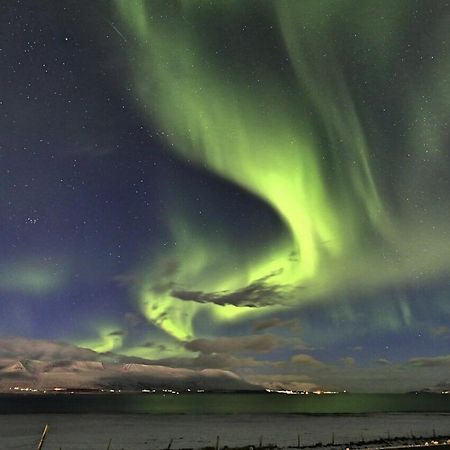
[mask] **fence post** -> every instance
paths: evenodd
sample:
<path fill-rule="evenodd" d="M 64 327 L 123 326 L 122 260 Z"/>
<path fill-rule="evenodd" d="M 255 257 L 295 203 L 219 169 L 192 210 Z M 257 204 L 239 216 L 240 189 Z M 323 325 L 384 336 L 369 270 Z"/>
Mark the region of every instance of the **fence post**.
<path fill-rule="evenodd" d="M 37 450 L 41 450 L 43 447 L 48 431 L 48 424 L 45 425 L 45 426 L 42 434 L 38 445 Z"/>

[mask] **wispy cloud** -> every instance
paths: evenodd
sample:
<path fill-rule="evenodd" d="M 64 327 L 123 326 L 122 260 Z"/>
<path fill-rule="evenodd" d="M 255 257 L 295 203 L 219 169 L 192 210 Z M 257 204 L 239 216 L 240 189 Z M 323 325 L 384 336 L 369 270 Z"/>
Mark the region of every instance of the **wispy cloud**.
<path fill-rule="evenodd" d="M 411 358 L 408 362 L 409 365 L 417 366 L 422 367 L 431 367 L 446 366 L 450 366 L 450 355 L 444 355 L 446 356 L 428 357 L 421 357 Z"/>
<path fill-rule="evenodd" d="M 259 279 L 245 287 L 234 291 L 213 292 L 195 291 L 179 289 L 173 289 L 171 293 L 172 297 L 183 300 L 191 301 L 195 301 L 203 303 L 213 303 L 219 305 L 228 305 L 256 307 L 285 303 L 288 293 L 293 290 L 290 287 L 267 283 L 269 280 L 280 272 L 274 272 L 265 277 Z"/>
<path fill-rule="evenodd" d="M 210 339 L 205 338 L 197 339 L 190 341 L 185 344 L 185 348 L 189 350 L 206 354 L 219 353 L 248 352 L 268 352 L 280 346 L 282 340 L 278 337 L 273 335 L 249 335 L 248 336 L 222 337 Z"/>
<path fill-rule="evenodd" d="M 295 364 L 301 365 L 314 366 L 318 367 L 319 366 L 323 366 L 323 363 L 312 356 L 307 354 L 298 354 L 291 357 L 291 362 Z"/>
<path fill-rule="evenodd" d="M 260 321 L 253 324 L 252 328 L 254 332 L 263 331 L 272 328 L 283 328 L 291 330 L 300 330 L 301 328 L 298 320 L 294 319 L 286 320 L 276 317 L 275 317 Z"/>

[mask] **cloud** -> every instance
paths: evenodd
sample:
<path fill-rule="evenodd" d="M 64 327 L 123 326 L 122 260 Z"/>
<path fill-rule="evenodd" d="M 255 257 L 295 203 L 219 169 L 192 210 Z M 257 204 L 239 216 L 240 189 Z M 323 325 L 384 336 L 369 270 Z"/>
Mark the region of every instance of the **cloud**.
<path fill-rule="evenodd" d="M 437 327 L 431 328 L 430 333 L 434 336 L 443 336 L 447 337 L 450 336 L 450 328 L 446 326 L 439 326 Z"/>
<path fill-rule="evenodd" d="M 205 368 L 209 367 L 210 368 L 235 369 L 241 369 L 247 367 L 260 367 L 265 365 L 265 362 L 257 360 L 251 357 L 245 358 L 237 357 L 233 355 L 227 354 L 208 354 L 206 355 L 202 354 L 194 359 L 194 367 Z"/>
<path fill-rule="evenodd" d="M 98 354 L 91 350 L 60 342 L 44 340 L 35 340 L 16 337 L 0 338 L 0 358 L 41 360 L 42 361 L 65 360 L 94 360 L 98 359 Z"/>
<path fill-rule="evenodd" d="M 450 391 L 450 381 L 439 381 L 441 382 L 437 383 L 436 384 L 431 390 L 435 391 L 436 392 L 446 391 Z"/>
<path fill-rule="evenodd" d="M 220 353 L 247 352 L 268 352 L 280 346 L 281 340 L 279 337 L 271 335 L 250 335 L 248 336 L 222 337 L 211 339 L 202 338 L 193 340 L 185 343 L 185 348 L 188 350 L 205 354 Z"/>
<path fill-rule="evenodd" d="M 137 386 L 143 388 L 162 388 L 185 389 L 189 388 L 193 389 L 222 390 L 256 390 L 261 388 L 257 385 L 249 383 L 236 374 L 228 370 L 214 369 L 208 369 L 196 370 L 184 368 L 174 368 L 166 366 L 152 365 L 129 365 L 109 370 L 105 375 L 101 377 L 100 382 L 109 386 L 113 385 L 122 389 L 133 389 Z"/>
<path fill-rule="evenodd" d="M 132 328 L 134 328 L 145 322 L 144 318 L 140 315 L 136 313 L 132 312 L 127 312 L 124 317 L 127 324 Z"/>
<path fill-rule="evenodd" d="M 10 387 L 17 386 L 44 389 L 59 387 L 69 389 L 87 388 L 94 389 L 121 389 L 140 390 L 144 388 L 160 389 L 165 388 L 179 389 L 198 388 L 212 390 L 226 390 L 259 389 L 260 387 L 246 381 L 232 371 L 217 369 L 208 369 L 198 370 L 183 368 L 175 368 L 166 366 L 147 364 L 104 364 L 92 361 L 73 361 L 67 364 L 62 364 L 58 361 L 43 363 L 39 361 L 28 361 L 27 366 L 20 370 L 16 370 L 14 366 L 18 362 L 11 364 L 8 360 L 10 364 L 0 370 L 0 391 L 8 391 Z"/>
<path fill-rule="evenodd" d="M 164 344 L 157 343 L 152 341 L 148 341 L 143 343 L 140 346 L 144 348 L 149 348 L 156 349 L 162 352 L 168 349 L 167 348 Z"/>
<path fill-rule="evenodd" d="M 308 391 L 312 391 L 318 389 L 318 385 L 305 375 L 291 374 L 276 374 L 274 375 L 257 375 L 248 378 L 255 384 L 259 384 L 268 389 L 279 390 Z"/>
<path fill-rule="evenodd" d="M 43 389 L 52 387 L 105 389 L 114 388 L 128 389 L 157 388 L 170 388 L 181 389 L 192 388 L 229 390 L 256 389 L 261 388 L 246 381 L 234 372 L 222 369 L 224 367 L 231 367 L 238 364 L 237 358 L 230 356 L 217 357 L 214 365 L 212 355 L 203 355 L 191 364 L 192 368 L 176 367 L 158 364 L 154 361 L 108 353 L 98 353 L 65 343 L 12 337 L 0 339 L 0 390 L 7 391 L 13 386 L 33 387 Z M 249 365 L 254 363 L 250 358 L 244 363 Z M 241 364 L 245 361 L 240 359 Z"/>
<path fill-rule="evenodd" d="M 125 336 L 127 333 L 123 330 L 115 330 L 111 332 L 107 335 L 110 336 Z"/>
<path fill-rule="evenodd" d="M 288 320 L 284 320 L 277 317 L 274 317 L 254 323 L 252 328 L 254 332 L 263 331 L 272 328 L 283 328 L 293 330 L 300 330 L 300 325 L 298 320 L 294 319 Z"/>
<path fill-rule="evenodd" d="M 345 366 L 351 367 L 355 365 L 356 363 L 356 362 L 355 358 L 349 356 L 347 357 L 341 358 L 340 362 L 341 361 Z"/>
<path fill-rule="evenodd" d="M 137 284 L 140 280 L 139 276 L 135 274 L 119 274 L 114 277 L 114 281 L 116 282 L 118 286 L 124 287 L 133 286 Z"/>
<path fill-rule="evenodd" d="M 106 363 L 152 363 L 151 361 L 139 357 L 122 355 L 110 352 L 99 353 L 89 349 L 62 342 L 45 340 L 29 339 L 18 337 L 8 337 L 6 338 L 0 338 L 0 359 L 15 361 L 19 360 L 22 361 L 31 360 L 45 362 L 58 362 L 58 364 L 70 364 L 71 361 L 98 361 Z"/>
<path fill-rule="evenodd" d="M 262 367 L 275 364 L 270 362 L 257 360 L 252 357 L 238 357 L 234 355 L 214 353 L 215 354 L 201 354 L 193 358 L 171 358 L 157 361 L 158 364 L 171 366 L 202 369 L 211 368 L 233 370 Z"/>
<path fill-rule="evenodd" d="M 414 366 L 423 367 L 435 367 L 450 366 L 450 355 L 444 355 L 446 356 L 428 357 L 421 357 L 411 358 L 407 363 Z"/>
<path fill-rule="evenodd" d="M 388 359 L 382 358 L 380 358 L 375 361 L 375 363 L 379 365 L 384 365 L 384 366 L 392 364 L 391 363 Z"/>
<path fill-rule="evenodd" d="M 295 364 L 311 366 L 323 366 L 323 363 L 316 359 L 310 355 L 306 354 L 298 354 L 291 357 L 291 362 Z"/>
<path fill-rule="evenodd" d="M 267 276 L 259 279 L 247 286 L 243 288 L 233 291 L 212 292 L 194 291 L 175 289 L 171 291 L 171 296 L 182 300 L 195 301 L 202 303 L 213 303 L 219 305 L 229 305 L 255 307 L 265 306 L 277 304 L 282 304 L 286 302 L 287 291 L 290 291 L 289 287 L 278 285 L 269 285 L 267 281 L 281 272 L 277 271 Z"/>
<path fill-rule="evenodd" d="M 151 360 L 109 352 L 101 353 L 64 343 L 45 340 L 34 340 L 16 337 L 0 338 L 0 389 L 6 390 L 12 385 L 31 385 L 39 387 L 60 385 L 74 387 L 119 387 L 137 389 L 143 386 L 168 386 L 176 375 L 180 380 L 180 388 L 188 383 L 194 386 L 207 385 L 222 389 L 221 385 L 230 387 L 234 382 L 226 375 L 206 382 L 200 372 L 210 369 L 242 376 L 234 385 L 247 389 L 246 381 L 275 389 L 311 390 L 316 388 L 341 391 L 345 389 L 355 392 L 404 392 L 426 389 L 445 390 L 450 364 L 450 355 L 431 357 L 415 357 L 403 363 L 394 363 L 382 358 L 378 359 L 372 367 L 361 367 L 352 363 L 351 359 L 339 360 L 335 363 L 325 363 L 306 353 L 295 354 L 290 360 L 272 360 L 273 354 L 264 356 L 266 352 L 287 344 L 285 339 L 263 334 L 212 339 L 198 339 L 184 344 L 199 353 L 192 357 L 168 358 L 164 360 Z M 145 343 L 153 347 L 161 344 L 150 342 Z M 164 372 L 168 381 L 164 384 Z M 259 354 L 264 360 L 254 355 Z"/>

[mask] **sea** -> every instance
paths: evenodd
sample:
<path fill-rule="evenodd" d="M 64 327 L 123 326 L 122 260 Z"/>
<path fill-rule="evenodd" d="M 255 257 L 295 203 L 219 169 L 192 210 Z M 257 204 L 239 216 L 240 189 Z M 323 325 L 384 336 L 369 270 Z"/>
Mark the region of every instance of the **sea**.
<path fill-rule="evenodd" d="M 0 395 L 0 450 L 36 449 L 44 427 L 48 424 L 48 432 L 42 450 L 113 450 L 190 449 L 236 447 L 252 445 L 256 448 L 273 444 L 281 448 L 310 447 L 322 448 L 333 443 L 336 448 L 346 448 L 352 442 L 364 443 L 380 439 L 406 438 L 412 441 L 420 436 L 432 440 L 434 436 L 450 436 L 450 395 L 436 394 L 348 394 L 311 395 L 205 393 L 197 394 L 117 394 L 39 394 Z"/>

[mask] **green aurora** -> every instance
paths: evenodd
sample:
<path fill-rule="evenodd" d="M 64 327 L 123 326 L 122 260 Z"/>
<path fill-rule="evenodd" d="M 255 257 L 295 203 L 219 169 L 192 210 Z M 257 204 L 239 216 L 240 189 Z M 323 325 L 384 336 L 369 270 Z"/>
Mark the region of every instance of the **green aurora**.
<path fill-rule="evenodd" d="M 450 175 L 450 2 L 434 0 L 120 0 L 101 2 L 57 1 L 4 4 L 1 76 L 0 211 L 0 361 L 7 368 L 11 360 L 40 361 L 39 367 L 73 368 L 74 379 L 84 380 L 76 361 L 96 361 L 108 364 L 144 364 L 179 369 L 226 371 L 268 388 L 398 392 L 424 389 L 450 390 Z M 7 370 L 0 381 L 12 383 Z"/>
<path fill-rule="evenodd" d="M 387 75 L 395 70 L 395 53 L 410 26 L 405 18 L 413 11 L 409 1 L 364 3 L 356 8 L 353 1 L 219 1 L 210 3 L 199 0 L 173 1 L 115 0 L 117 14 L 128 37 L 129 68 L 139 106 L 152 123 L 157 123 L 170 149 L 185 160 L 214 173 L 257 196 L 273 209 L 285 224 L 286 232 L 257 249 L 243 249 L 239 255 L 233 254 L 227 242 L 219 242 L 206 230 L 197 230 L 189 215 L 176 213 L 176 205 L 167 220 L 178 249 L 169 256 L 180 263 L 172 273 L 162 273 L 155 263 L 142 270 L 148 275 L 136 292 L 144 316 L 181 342 L 196 337 L 195 317 L 209 317 L 211 331 L 222 323 L 266 314 L 330 297 L 349 288 L 365 292 L 412 278 L 419 272 L 431 278 L 443 271 L 449 260 L 441 241 L 449 211 L 430 205 L 427 215 L 412 223 L 408 196 L 421 182 L 428 183 L 430 169 L 421 170 L 425 150 L 431 167 L 439 167 L 444 150 L 439 125 L 448 115 L 448 92 L 445 84 L 428 83 L 439 102 L 421 110 L 420 100 L 426 93 L 412 81 L 401 102 L 417 124 L 397 145 L 404 146 L 405 179 L 394 203 L 385 201 L 389 190 L 373 156 L 376 150 L 389 160 L 383 130 L 377 122 L 373 106 L 364 100 L 365 87 L 350 88 L 352 63 L 341 64 L 346 50 L 362 54 L 357 66 L 367 86 L 380 86 Z M 246 288 L 256 285 L 276 293 L 272 302 L 251 304 L 245 297 Z M 416 225 L 431 217 L 443 226 L 433 237 L 423 233 L 426 227 Z M 431 78 L 447 70 L 449 57 L 442 57 L 429 71 Z M 246 40 L 236 39 L 234 27 L 251 29 Z M 241 300 L 227 303 L 227 293 L 242 290 Z M 175 287 L 192 294 L 177 299 Z M 382 18 L 374 14 L 378 4 L 386 10 Z M 357 30 L 357 36 L 346 34 L 346 28 Z"/>

